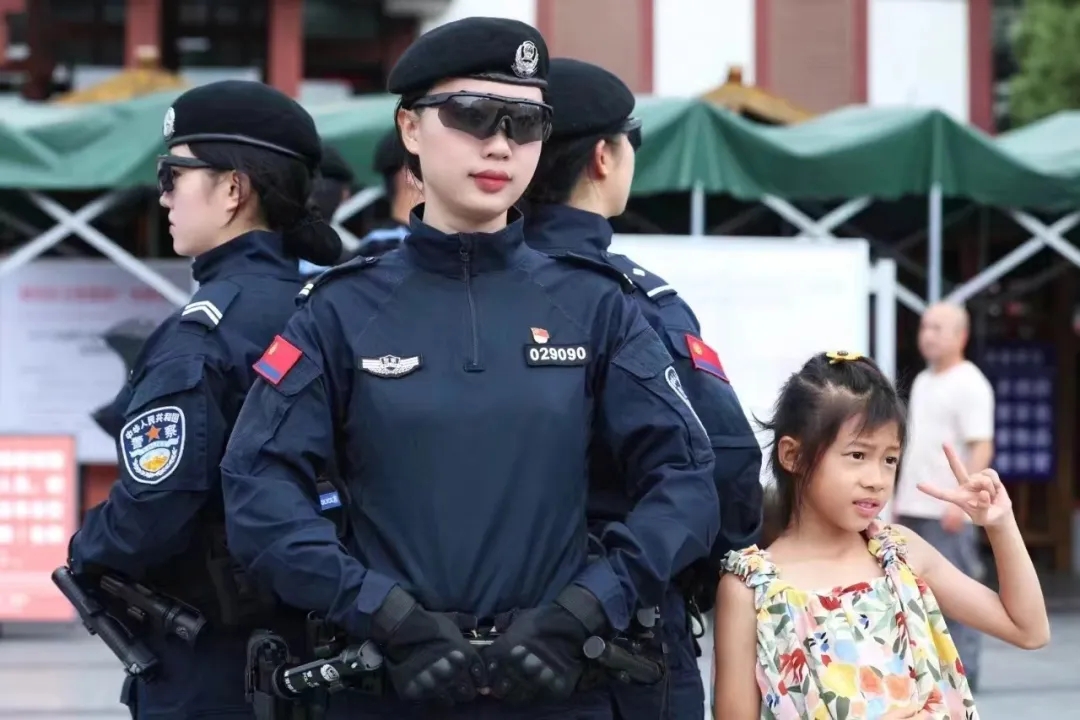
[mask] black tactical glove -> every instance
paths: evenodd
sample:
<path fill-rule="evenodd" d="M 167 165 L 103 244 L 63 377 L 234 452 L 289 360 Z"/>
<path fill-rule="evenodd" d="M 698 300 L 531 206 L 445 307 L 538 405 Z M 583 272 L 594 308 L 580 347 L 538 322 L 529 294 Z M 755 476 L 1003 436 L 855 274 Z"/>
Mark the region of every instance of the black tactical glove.
<path fill-rule="evenodd" d="M 576 688 L 584 670 L 583 644 L 592 635 L 605 633 L 607 622 L 600 601 L 584 588 L 572 585 L 564 590 L 552 604 L 524 611 L 516 615 L 508 630 L 496 639 L 483 653 L 492 694 L 496 697 L 514 703 L 526 703 L 536 698 L 559 699 L 568 697 Z"/>
<path fill-rule="evenodd" d="M 477 696 L 477 688 L 486 685 L 482 658 L 463 636 L 459 628 L 447 616 L 426 611 L 412 596 L 399 587 L 395 587 L 372 618 L 372 636 L 382 649 L 389 678 L 401 698 L 410 701 L 436 701 L 445 705 L 471 701 Z"/>

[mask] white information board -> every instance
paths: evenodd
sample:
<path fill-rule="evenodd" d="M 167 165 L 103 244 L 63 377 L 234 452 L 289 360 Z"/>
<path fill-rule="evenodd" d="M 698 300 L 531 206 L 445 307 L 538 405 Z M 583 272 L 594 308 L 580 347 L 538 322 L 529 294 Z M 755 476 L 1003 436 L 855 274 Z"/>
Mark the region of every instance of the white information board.
<path fill-rule="evenodd" d="M 701 323 L 703 340 L 716 350 L 755 431 L 760 429 L 754 418 L 769 419 L 782 384 L 814 354 L 834 349 L 870 353 L 870 312 L 871 268 L 868 242 L 859 240 L 818 243 L 789 239 L 630 235 L 615 236 L 610 250 L 627 256 L 672 285 L 692 309 Z M 764 445 L 772 440 L 759 430 L 758 439 Z"/>
<path fill-rule="evenodd" d="M 113 399 L 127 378 L 123 360 L 104 343 L 104 334 L 125 320 L 138 319 L 160 322 L 176 308 L 152 289 L 107 259 L 39 259 L 0 279 L 0 433 L 63 435 L 75 435 L 79 463 L 116 463 L 114 442 L 95 423 L 90 414 Z M 149 261 L 149 266 L 180 287 L 191 285 L 190 260 Z"/>

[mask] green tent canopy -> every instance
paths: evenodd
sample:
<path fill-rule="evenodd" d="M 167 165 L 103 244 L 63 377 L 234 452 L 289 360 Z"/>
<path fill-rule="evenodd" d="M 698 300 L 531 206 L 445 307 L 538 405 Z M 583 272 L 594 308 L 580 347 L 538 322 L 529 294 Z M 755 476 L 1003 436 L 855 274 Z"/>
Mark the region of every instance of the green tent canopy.
<path fill-rule="evenodd" d="M 845 108 L 794 126 L 782 127 L 758 125 L 718 107 L 712 107 L 712 135 L 722 138 L 715 151 L 729 158 L 725 182 L 704 186 L 707 192 L 725 192 L 743 200 L 758 200 L 768 194 L 790 200 L 843 200 L 866 196 L 887 200 L 928 194 L 932 185 L 938 183 L 945 197 L 959 197 L 994 206 L 1059 208 L 1076 204 L 1080 197 L 1080 185 L 1048 173 L 1032 158 L 1005 150 L 991 139 L 936 110 L 855 107 Z"/>
<path fill-rule="evenodd" d="M 762 126 L 699 99 L 640 97 L 635 114 L 642 119 L 644 143 L 638 153 L 633 192 L 638 195 L 689 191 L 698 186 L 710 194 L 729 194 L 742 200 L 759 200 L 769 195 L 791 200 L 843 200 L 866 196 L 880 200 L 927 194 L 936 183 L 946 197 L 964 198 L 987 205 L 1058 210 L 1080 206 L 1080 113 L 1065 113 L 993 139 L 935 110 L 850 107 L 789 127 Z M 109 189 L 154 184 L 156 175 L 155 156 L 162 152 L 161 127 L 163 115 L 178 93 L 170 90 L 129 101 L 80 107 L 31 105 L 0 106 L 0 187 L 51 190 Z M 341 151 L 364 186 L 379 182 L 370 166 L 377 142 L 392 128 L 396 97 L 378 94 L 308 107 L 326 141 Z"/>
<path fill-rule="evenodd" d="M 1002 134 L 997 139 L 996 144 L 1006 152 L 1016 157 L 1023 158 L 1040 168 L 1043 173 L 1069 178 L 1080 176 L 1080 111 L 1063 111 L 1044 119 Z"/>

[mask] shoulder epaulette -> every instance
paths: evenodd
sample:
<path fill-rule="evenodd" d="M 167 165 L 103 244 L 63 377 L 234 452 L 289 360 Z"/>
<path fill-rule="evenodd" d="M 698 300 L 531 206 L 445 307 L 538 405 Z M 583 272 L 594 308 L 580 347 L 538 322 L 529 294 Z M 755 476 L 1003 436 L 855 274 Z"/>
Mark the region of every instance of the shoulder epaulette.
<path fill-rule="evenodd" d="M 570 252 L 563 252 L 550 255 L 553 259 L 580 267 L 593 270 L 617 281 L 625 292 L 630 293 L 635 290 L 635 283 L 623 272 L 613 265 L 581 254 Z"/>
<path fill-rule="evenodd" d="M 676 292 L 675 288 L 662 278 L 648 272 L 639 266 L 626 256 L 617 254 L 609 254 L 607 257 L 610 263 L 629 279 L 639 289 L 647 296 L 653 300 Z"/>
<path fill-rule="evenodd" d="M 195 323 L 200 324 L 211 330 L 216 329 L 222 320 L 229 307 L 240 292 L 239 286 L 231 282 L 217 281 L 201 286 L 188 303 L 181 311 L 181 322 Z"/>
<path fill-rule="evenodd" d="M 351 274 L 372 266 L 379 261 L 378 257 L 358 256 L 346 262 L 328 269 L 306 283 L 297 296 L 296 301 L 297 305 L 303 305 L 316 288 L 321 287 L 334 280 Z"/>

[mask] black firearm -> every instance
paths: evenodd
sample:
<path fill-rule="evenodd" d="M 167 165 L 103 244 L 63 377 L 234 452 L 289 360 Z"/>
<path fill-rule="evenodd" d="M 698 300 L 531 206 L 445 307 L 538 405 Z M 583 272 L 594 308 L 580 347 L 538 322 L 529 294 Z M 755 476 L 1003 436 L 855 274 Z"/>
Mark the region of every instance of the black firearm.
<path fill-rule="evenodd" d="M 583 652 L 587 658 L 610 673 L 620 682 L 647 685 L 654 685 L 664 678 L 664 668 L 662 664 L 646 657 L 636 643 L 630 643 L 631 649 L 624 648 L 617 640 L 606 640 L 598 636 L 592 636 L 583 644 Z"/>
<path fill-rule="evenodd" d="M 69 568 L 65 566 L 55 569 L 51 576 L 52 581 L 75 608 L 82 622 L 90 634 L 99 636 L 120 661 L 128 675 L 151 681 L 159 668 L 159 662 L 156 656 L 141 642 L 136 639 L 121 622 L 109 615 L 101 604 L 96 601 L 81 585 Z"/>
<path fill-rule="evenodd" d="M 249 639 L 247 651 L 246 695 L 253 708 L 256 720 L 321 720 L 325 717 L 328 695 L 346 688 L 374 695 L 382 694 L 382 656 L 371 641 L 355 646 L 346 646 L 345 637 L 334 626 L 312 612 L 306 619 L 305 636 L 305 655 L 317 659 L 303 664 L 292 652 L 287 641 L 279 634 L 269 630 L 257 630 Z"/>
<path fill-rule="evenodd" d="M 278 634 L 265 630 L 258 630 L 250 637 L 247 646 L 247 665 L 245 683 L 245 693 L 256 720 L 312 720 L 323 717 L 324 713 L 308 707 L 299 699 L 282 697 L 275 690 L 275 679 L 281 667 L 296 662 L 285 639 Z"/>
<path fill-rule="evenodd" d="M 134 619 L 149 626 L 155 631 L 164 635 L 173 635 L 193 647 L 206 622 L 205 618 L 197 610 L 174 598 L 156 593 L 144 586 L 133 582 L 127 582 L 108 574 L 97 576 L 96 587 L 125 606 L 125 612 Z"/>
<path fill-rule="evenodd" d="M 360 644 L 347 647 L 336 656 L 289 667 L 280 667 L 274 678 L 274 688 L 279 697 L 296 697 L 313 690 L 324 689 L 332 693 L 347 688 L 373 692 L 380 691 L 371 683 L 381 680 L 380 674 L 383 664 L 382 654 L 374 643 L 369 640 Z"/>

